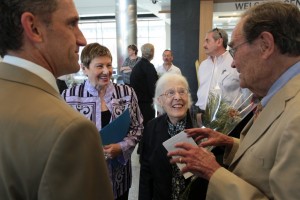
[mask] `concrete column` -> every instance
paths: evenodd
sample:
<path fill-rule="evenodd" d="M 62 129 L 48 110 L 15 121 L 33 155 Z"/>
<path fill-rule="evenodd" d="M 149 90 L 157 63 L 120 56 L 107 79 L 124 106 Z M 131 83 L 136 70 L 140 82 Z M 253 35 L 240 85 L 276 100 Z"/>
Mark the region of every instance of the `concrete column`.
<path fill-rule="evenodd" d="M 120 68 L 122 65 L 127 56 L 127 46 L 131 44 L 137 44 L 137 5 L 136 0 L 116 0 L 115 14 L 116 18 L 117 46 L 117 55 L 118 73 L 119 75 Z"/>

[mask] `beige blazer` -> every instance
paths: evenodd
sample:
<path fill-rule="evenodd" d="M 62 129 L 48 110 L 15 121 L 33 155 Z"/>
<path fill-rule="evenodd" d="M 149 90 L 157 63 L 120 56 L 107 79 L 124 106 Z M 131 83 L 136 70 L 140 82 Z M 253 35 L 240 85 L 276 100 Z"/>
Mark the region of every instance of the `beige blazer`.
<path fill-rule="evenodd" d="M 280 199 L 285 200 L 300 199 L 300 189 L 299 185 L 300 175 L 300 85 L 300 74 L 289 81 L 280 91 L 275 94 L 260 114 L 252 126 L 248 125 L 241 134 L 240 146 L 236 152 L 232 152 L 227 158 L 233 158 L 229 169 L 232 173 L 223 168 L 217 170 L 210 180 L 207 193 L 207 199 L 222 199 L 226 200 L 239 199 L 243 200 L 264 199 Z"/>
<path fill-rule="evenodd" d="M 71 200 L 101 200 L 113 199 L 113 195 L 101 146 L 101 141 L 97 130 L 94 124 L 75 111 L 62 100 L 58 92 L 42 79 L 24 69 L 11 65 L 0 63 L 0 199 L 14 199 Z"/>

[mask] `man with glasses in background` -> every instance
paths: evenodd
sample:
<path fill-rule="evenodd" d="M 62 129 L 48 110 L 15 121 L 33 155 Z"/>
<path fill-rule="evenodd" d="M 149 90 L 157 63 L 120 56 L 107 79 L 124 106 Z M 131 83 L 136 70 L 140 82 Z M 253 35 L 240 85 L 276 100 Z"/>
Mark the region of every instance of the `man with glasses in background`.
<path fill-rule="evenodd" d="M 222 97 L 227 103 L 231 104 L 233 100 L 237 98 L 242 92 L 242 91 L 239 85 L 239 74 L 235 68 L 234 70 L 231 66 L 233 59 L 229 52 L 226 50 L 228 41 L 228 36 L 226 32 L 222 29 L 215 28 L 207 32 L 204 43 L 203 47 L 205 52 L 208 57 L 201 63 L 197 73 L 199 86 L 197 93 L 198 100 L 195 105 L 200 108 L 201 112 L 205 111 L 208 99 L 209 93 L 216 90 L 220 91 Z"/>

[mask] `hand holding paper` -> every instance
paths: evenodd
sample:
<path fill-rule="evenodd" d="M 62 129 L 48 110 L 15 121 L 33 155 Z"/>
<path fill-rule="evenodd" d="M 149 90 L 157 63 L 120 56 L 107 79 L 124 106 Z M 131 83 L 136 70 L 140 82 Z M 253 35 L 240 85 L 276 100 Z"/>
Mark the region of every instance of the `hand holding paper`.
<path fill-rule="evenodd" d="M 168 140 L 164 142 L 163 141 L 163 145 L 167 150 L 168 152 L 176 150 L 175 145 L 176 143 L 181 142 L 186 142 L 191 144 L 197 146 L 197 145 L 193 139 L 193 138 L 187 136 L 187 134 L 183 131 L 182 131 Z M 184 178 L 186 179 L 193 175 L 192 173 L 188 172 L 183 174 Z M 177 165 L 181 171 L 181 169 L 186 165 L 183 163 L 177 163 Z"/>

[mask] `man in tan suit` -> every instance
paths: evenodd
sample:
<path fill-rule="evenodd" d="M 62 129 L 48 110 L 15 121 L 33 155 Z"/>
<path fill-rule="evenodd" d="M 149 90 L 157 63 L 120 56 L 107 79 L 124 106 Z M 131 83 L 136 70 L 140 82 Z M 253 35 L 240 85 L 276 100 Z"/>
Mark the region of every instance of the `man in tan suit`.
<path fill-rule="evenodd" d="M 79 17 L 72 0 L 0 0 L 0 55 L 4 57 L 0 65 L 0 200 L 17 199 L 72 200 L 76 199 L 85 200 L 113 199 L 112 191 L 102 150 L 100 137 L 96 128 L 93 124 L 67 105 L 60 96 L 54 79 L 65 74 L 73 73 L 79 70 L 78 57 L 79 47 L 85 45 L 86 41 L 78 27 Z"/>
<path fill-rule="evenodd" d="M 230 44 L 230 52 L 234 58 L 232 66 L 240 72 L 240 86 L 249 88 L 253 93 L 262 98 L 261 102 L 263 109 L 256 119 L 249 122 L 241 133 L 240 139 L 235 139 L 217 132 L 210 129 L 192 129 L 187 131 L 190 136 L 198 137 L 198 139 L 207 138 L 208 140 L 199 144 L 200 148 L 183 143 L 177 145 L 181 150 L 170 153 L 169 156 L 182 156 L 171 161 L 187 163 L 182 172 L 189 171 L 209 181 L 206 199 L 220 199 L 224 200 L 240 199 L 244 200 L 263 199 L 300 199 L 299 181 L 300 177 L 300 162 L 299 158 L 300 152 L 300 11 L 295 5 L 278 2 L 270 2 L 253 7 L 245 12 L 234 30 Z M 214 156 L 203 148 L 212 145 L 226 147 L 224 162 L 230 165 L 228 169 L 221 167 L 215 160 Z"/>

